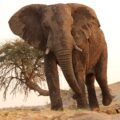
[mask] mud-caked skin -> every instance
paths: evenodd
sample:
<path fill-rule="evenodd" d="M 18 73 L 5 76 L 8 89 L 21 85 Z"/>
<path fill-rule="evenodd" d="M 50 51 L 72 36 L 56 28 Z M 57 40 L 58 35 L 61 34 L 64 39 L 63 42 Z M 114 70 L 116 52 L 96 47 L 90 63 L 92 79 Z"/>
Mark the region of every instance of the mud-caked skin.
<path fill-rule="evenodd" d="M 101 29 L 100 30 L 100 25 L 94 10 L 87 6 L 79 4 L 60 4 L 50 5 L 32 4 L 22 8 L 18 11 L 10 18 L 9 23 L 10 27 L 14 34 L 18 35 L 31 45 L 38 49 L 42 50 L 45 54 L 44 57 L 45 73 L 48 85 L 51 103 L 51 109 L 56 110 L 63 110 L 63 106 L 61 97 L 60 92 L 59 80 L 57 66 L 58 65 L 60 66 L 67 81 L 69 85 L 74 92 L 75 93 L 73 98 L 76 99 L 78 108 L 87 108 L 87 100 L 85 92 L 85 83 L 87 87 L 89 103 L 90 107 L 94 110 L 99 108 L 98 102 L 96 96 L 94 84 L 94 80 L 96 79 L 101 89 L 103 97 L 103 105 L 109 105 L 112 101 L 110 93 L 108 88 L 107 81 L 107 47 L 103 33 Z"/>

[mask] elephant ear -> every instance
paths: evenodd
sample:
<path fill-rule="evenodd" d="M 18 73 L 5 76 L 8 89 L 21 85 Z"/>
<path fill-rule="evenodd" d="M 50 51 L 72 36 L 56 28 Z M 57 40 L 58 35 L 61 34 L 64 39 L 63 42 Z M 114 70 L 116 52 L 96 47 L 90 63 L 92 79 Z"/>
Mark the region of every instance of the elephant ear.
<path fill-rule="evenodd" d="M 85 38 L 89 39 L 89 38 L 91 35 L 92 32 L 93 34 L 96 26 L 97 28 L 101 26 L 100 25 L 96 15 L 93 9 L 92 9 L 88 7 L 83 5 L 78 5 L 80 6 L 72 6 L 73 10 L 72 8 L 72 15 L 73 19 L 74 23 L 73 21 L 73 26 L 72 30 L 73 34 L 74 37 L 79 36 L 76 34 L 82 35 L 80 36 L 85 36 Z"/>
<path fill-rule="evenodd" d="M 22 8 L 11 17 L 9 21 L 9 25 L 13 33 L 17 35 L 25 40 L 29 42 L 33 42 L 32 41 L 36 42 L 36 40 L 38 40 L 42 41 L 43 39 L 43 37 L 41 25 L 42 14 L 42 10 L 45 6 L 46 5 L 34 4 L 32 5 L 28 5 Z"/>

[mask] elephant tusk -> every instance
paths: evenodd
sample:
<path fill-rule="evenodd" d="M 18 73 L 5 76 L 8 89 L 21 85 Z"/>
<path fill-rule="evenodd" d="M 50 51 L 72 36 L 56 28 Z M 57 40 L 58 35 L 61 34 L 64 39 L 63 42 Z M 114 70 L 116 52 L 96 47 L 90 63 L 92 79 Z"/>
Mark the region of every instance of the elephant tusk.
<path fill-rule="evenodd" d="M 48 55 L 50 51 L 50 48 L 47 48 L 45 52 L 46 55 Z"/>
<path fill-rule="evenodd" d="M 82 52 L 82 49 L 76 45 L 75 44 L 75 49 L 81 52 Z"/>

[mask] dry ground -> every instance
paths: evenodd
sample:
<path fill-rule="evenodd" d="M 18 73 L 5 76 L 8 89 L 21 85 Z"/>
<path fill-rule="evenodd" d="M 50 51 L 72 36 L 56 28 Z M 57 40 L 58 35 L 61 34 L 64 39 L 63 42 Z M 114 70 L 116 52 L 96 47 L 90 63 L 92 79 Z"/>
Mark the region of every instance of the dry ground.
<path fill-rule="evenodd" d="M 120 120 L 120 83 L 117 83 L 110 85 L 110 89 L 113 97 L 113 101 L 111 105 L 107 107 L 103 106 L 102 107 L 101 100 L 101 93 L 98 87 L 97 89 L 96 87 L 97 95 L 100 105 L 100 111 L 98 112 L 92 112 L 89 110 L 77 110 L 76 108 L 75 101 L 71 99 L 71 93 L 66 92 L 68 91 L 63 91 L 62 93 L 64 104 L 64 106 L 65 110 L 63 111 L 55 112 L 50 110 L 49 105 L 42 107 L 37 107 L 19 108 L 15 108 L 1 109 L 0 112 L 0 120 L 89 120 L 87 119 L 96 120 Z"/>

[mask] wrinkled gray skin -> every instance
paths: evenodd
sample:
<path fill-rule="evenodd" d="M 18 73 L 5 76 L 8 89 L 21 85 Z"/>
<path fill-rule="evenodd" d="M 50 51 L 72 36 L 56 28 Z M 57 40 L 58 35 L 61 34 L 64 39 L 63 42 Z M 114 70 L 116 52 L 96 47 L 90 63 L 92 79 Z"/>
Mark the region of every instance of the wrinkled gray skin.
<path fill-rule="evenodd" d="M 99 22 L 94 11 L 90 8 L 86 6 L 79 4 L 67 4 L 45 5 L 35 4 L 33 5 L 29 5 L 24 7 L 14 14 L 9 21 L 10 27 L 14 34 L 18 35 L 30 44 L 36 48 L 41 50 L 45 53 L 44 57 L 45 63 L 45 72 L 48 85 L 51 102 L 51 109 L 56 110 L 62 110 L 63 108 L 62 102 L 60 94 L 59 80 L 58 75 L 57 64 L 60 66 L 67 81 L 70 86 L 75 94 L 72 98 L 76 99 L 78 108 L 87 108 L 87 101 L 85 93 L 85 82 L 87 86 L 89 102 L 91 109 L 99 108 L 95 92 L 94 83 L 94 79 L 96 78 L 101 88 L 103 97 L 103 105 L 109 105 L 112 100 L 109 91 L 107 83 L 107 48 L 103 33 L 101 31 Z"/>

